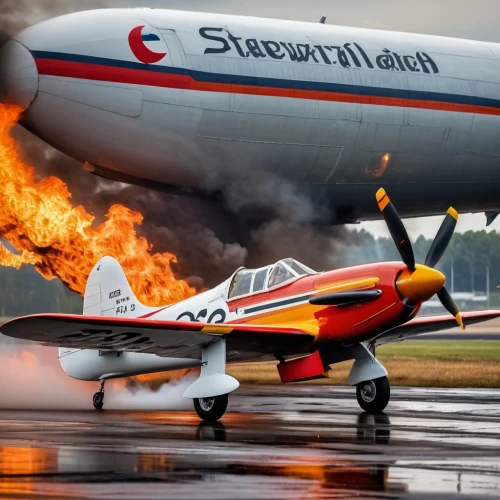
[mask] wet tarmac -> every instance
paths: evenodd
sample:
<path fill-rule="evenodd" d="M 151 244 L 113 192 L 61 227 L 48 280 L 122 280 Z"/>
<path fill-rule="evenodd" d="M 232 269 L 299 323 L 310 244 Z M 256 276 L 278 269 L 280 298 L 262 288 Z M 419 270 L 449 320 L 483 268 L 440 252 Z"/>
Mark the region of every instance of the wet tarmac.
<path fill-rule="evenodd" d="M 200 424 L 195 414 L 178 412 L 56 412 L 0 411 L 0 498 L 46 498 L 51 500 L 81 498 L 114 500 L 171 499 L 265 499 L 410 498 L 500 497 L 500 390 L 439 390 L 395 388 L 387 413 L 375 417 L 360 412 L 351 388 L 300 386 L 244 387 L 231 396 L 229 411 L 220 424 Z"/>

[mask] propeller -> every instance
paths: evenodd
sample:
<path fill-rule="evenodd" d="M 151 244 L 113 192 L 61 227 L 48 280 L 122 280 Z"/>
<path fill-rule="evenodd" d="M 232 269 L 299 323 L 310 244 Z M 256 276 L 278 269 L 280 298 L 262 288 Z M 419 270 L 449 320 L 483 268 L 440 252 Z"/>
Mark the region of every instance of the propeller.
<path fill-rule="evenodd" d="M 427 254 L 424 265 L 416 264 L 411 242 L 401 219 L 385 190 L 382 188 L 377 191 L 376 200 L 388 227 L 389 231 L 403 261 L 407 267 L 396 280 L 396 287 L 399 294 L 410 303 L 424 302 L 436 294 L 445 309 L 453 315 L 461 328 L 465 329 L 459 309 L 445 285 L 446 280 L 443 274 L 434 269 L 446 250 L 453 235 L 458 219 L 458 213 L 451 206 Z"/>

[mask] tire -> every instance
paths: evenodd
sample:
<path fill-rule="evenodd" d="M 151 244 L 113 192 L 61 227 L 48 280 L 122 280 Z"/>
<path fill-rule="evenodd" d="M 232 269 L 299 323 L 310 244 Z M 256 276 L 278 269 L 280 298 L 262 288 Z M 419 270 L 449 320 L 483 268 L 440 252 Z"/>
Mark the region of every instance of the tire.
<path fill-rule="evenodd" d="M 95 409 L 98 410 L 102 410 L 104 401 L 104 392 L 98 392 L 94 394 L 93 399 L 93 404 Z"/>
<path fill-rule="evenodd" d="M 362 409 L 369 413 L 376 414 L 382 412 L 386 407 L 390 398 L 390 385 L 386 376 L 379 378 L 359 383 L 356 387 L 356 394 L 358 403 Z"/>
<path fill-rule="evenodd" d="M 201 419 L 206 422 L 215 422 L 221 418 L 224 414 L 227 408 L 228 402 L 228 394 L 223 395 L 210 398 L 202 398 L 194 399 L 194 407 L 196 412 Z"/>

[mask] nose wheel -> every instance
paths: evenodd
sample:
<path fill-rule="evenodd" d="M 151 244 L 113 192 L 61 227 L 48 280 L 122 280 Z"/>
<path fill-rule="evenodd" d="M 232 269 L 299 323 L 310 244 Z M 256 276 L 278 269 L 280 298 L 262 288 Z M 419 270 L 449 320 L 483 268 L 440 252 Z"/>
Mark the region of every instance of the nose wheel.
<path fill-rule="evenodd" d="M 372 380 L 368 380 L 357 384 L 356 389 L 357 400 L 361 408 L 367 412 L 375 414 L 383 411 L 386 407 L 390 398 L 390 384 L 386 376 Z"/>
<path fill-rule="evenodd" d="M 98 410 L 102 410 L 104 402 L 104 385 L 105 381 L 103 380 L 102 379 L 100 390 L 96 393 L 94 394 L 93 399 L 93 404 L 95 409 Z"/>

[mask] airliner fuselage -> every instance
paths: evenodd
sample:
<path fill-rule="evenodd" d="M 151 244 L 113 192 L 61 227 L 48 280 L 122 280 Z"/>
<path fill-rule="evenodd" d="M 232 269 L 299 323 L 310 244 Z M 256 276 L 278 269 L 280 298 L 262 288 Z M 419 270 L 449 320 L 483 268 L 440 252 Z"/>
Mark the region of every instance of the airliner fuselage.
<path fill-rule="evenodd" d="M 26 109 L 23 124 L 51 145 L 84 163 L 95 174 L 154 187 L 167 186 L 219 190 L 228 179 L 246 179 L 260 171 L 304 187 L 329 200 L 332 220 L 341 223 L 380 217 L 368 202 L 380 185 L 389 187 L 403 217 L 443 213 L 451 203 L 462 211 L 500 212 L 500 44 L 298 22 L 152 9 L 109 9 L 71 14 L 35 25 L 22 32 L 4 48 L 4 67 L 10 98 Z"/>

